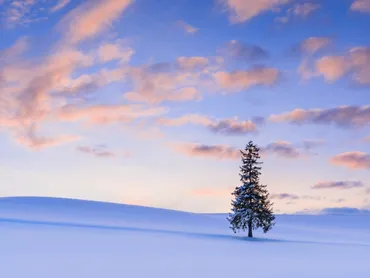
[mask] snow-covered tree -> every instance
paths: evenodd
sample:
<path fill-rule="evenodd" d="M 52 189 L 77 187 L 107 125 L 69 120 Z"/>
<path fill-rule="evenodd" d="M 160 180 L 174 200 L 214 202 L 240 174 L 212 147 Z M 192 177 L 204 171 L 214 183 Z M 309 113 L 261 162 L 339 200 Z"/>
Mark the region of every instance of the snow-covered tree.
<path fill-rule="evenodd" d="M 265 185 L 260 184 L 259 176 L 261 175 L 260 159 L 259 150 L 260 150 L 251 140 L 246 146 L 244 151 L 241 150 L 242 165 L 240 168 L 240 180 L 243 185 L 236 187 L 232 195 L 236 197 L 232 202 L 232 211 L 229 215 L 228 219 L 230 223 L 230 227 L 233 231 L 235 233 L 240 230 L 244 231 L 248 229 L 248 237 L 253 237 L 253 230 L 260 228 L 266 233 L 273 227 L 275 218 L 273 214 L 272 203 L 268 200 L 269 194 Z"/>

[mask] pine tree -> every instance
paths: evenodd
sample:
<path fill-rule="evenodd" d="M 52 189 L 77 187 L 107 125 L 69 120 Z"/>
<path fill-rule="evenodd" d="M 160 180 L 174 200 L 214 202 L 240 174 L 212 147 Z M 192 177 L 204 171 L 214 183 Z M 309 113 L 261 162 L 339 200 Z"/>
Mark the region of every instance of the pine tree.
<path fill-rule="evenodd" d="M 230 227 L 233 231 L 235 233 L 240 230 L 244 231 L 248 228 L 248 237 L 253 237 L 253 230 L 260 228 L 266 233 L 273 227 L 275 218 L 273 214 L 272 203 L 268 200 L 269 194 L 265 185 L 260 184 L 259 176 L 261 175 L 260 159 L 259 150 L 260 150 L 251 140 L 246 146 L 244 151 L 240 150 L 242 159 L 242 165 L 240 168 L 240 180 L 243 184 L 240 186 L 235 188 L 235 191 L 231 194 L 235 196 L 235 198 L 232 202 L 232 213 L 230 213 L 228 219 L 230 223 Z"/>

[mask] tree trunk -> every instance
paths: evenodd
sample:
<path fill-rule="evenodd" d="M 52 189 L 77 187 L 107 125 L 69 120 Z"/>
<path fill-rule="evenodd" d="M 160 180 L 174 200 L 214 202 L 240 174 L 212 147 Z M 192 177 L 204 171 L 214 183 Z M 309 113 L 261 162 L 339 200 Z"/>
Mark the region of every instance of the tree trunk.
<path fill-rule="evenodd" d="M 253 237 L 252 226 L 252 222 L 250 219 L 248 222 L 248 237 L 251 238 Z"/>

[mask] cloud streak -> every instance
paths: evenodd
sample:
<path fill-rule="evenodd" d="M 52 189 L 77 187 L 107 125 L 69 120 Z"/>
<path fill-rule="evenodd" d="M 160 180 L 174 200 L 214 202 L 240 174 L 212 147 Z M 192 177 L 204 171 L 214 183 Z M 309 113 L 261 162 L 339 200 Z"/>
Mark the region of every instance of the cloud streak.
<path fill-rule="evenodd" d="M 362 182 L 358 181 L 324 181 L 315 184 L 310 188 L 315 189 L 350 189 L 355 188 L 364 187 L 364 185 Z"/>
<path fill-rule="evenodd" d="M 292 111 L 277 115 L 271 115 L 269 118 L 270 121 L 275 122 L 286 122 L 299 125 L 306 124 L 311 124 L 334 125 L 344 128 L 348 128 L 361 127 L 366 126 L 370 124 L 370 106 L 344 106 L 342 107 L 333 108 L 325 109 L 296 109 Z"/>
<path fill-rule="evenodd" d="M 246 22 L 259 15 L 268 12 L 285 5 L 291 2 L 291 0 L 219 0 L 219 2 L 225 9 L 229 14 L 229 18 L 230 22 L 235 23 L 241 23 Z"/>
<path fill-rule="evenodd" d="M 346 152 L 337 155 L 331 158 L 330 162 L 334 165 L 343 166 L 350 169 L 370 169 L 370 154 L 367 154 L 363 152 Z"/>

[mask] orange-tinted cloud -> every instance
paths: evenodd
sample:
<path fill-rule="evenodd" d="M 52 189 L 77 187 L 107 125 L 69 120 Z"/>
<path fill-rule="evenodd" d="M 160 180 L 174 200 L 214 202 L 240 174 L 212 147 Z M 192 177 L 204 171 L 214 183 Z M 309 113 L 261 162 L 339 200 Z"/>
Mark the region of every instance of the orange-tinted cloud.
<path fill-rule="evenodd" d="M 332 124 L 341 127 L 358 127 L 365 126 L 370 124 L 370 106 L 364 106 L 360 107 L 356 106 L 344 106 L 342 107 L 333 108 L 327 109 L 311 109 L 307 110 L 303 109 L 296 109 L 292 111 L 278 115 L 273 115 L 269 117 L 269 120 L 275 122 L 287 122 L 295 124 L 324 124 L 328 125 Z"/>
<path fill-rule="evenodd" d="M 315 189 L 334 189 L 332 188 L 341 189 L 348 189 L 355 188 L 364 187 L 364 185 L 362 182 L 358 181 L 323 181 L 315 184 L 310 188 Z"/>
<path fill-rule="evenodd" d="M 253 86 L 262 85 L 270 86 L 274 84 L 278 81 L 280 77 L 280 71 L 274 68 L 256 67 L 249 70 L 228 72 L 218 72 L 214 75 L 217 82 L 222 88 L 227 90 L 234 91 L 246 90 Z"/>
<path fill-rule="evenodd" d="M 177 58 L 177 63 L 180 68 L 185 70 L 192 71 L 197 70 L 201 70 L 205 68 L 209 63 L 209 59 L 204 57 L 181 57 Z"/>
<path fill-rule="evenodd" d="M 248 21 L 257 16 L 263 13 L 273 10 L 291 2 L 291 0 L 219 0 L 218 2 L 222 4 L 226 9 L 229 13 L 229 20 L 233 23 L 240 23 Z"/>
<path fill-rule="evenodd" d="M 352 3 L 351 8 L 351 10 L 354 11 L 365 13 L 370 13 L 370 0 L 356 0 Z"/>
<path fill-rule="evenodd" d="M 332 164 L 346 167 L 352 169 L 370 169 L 370 155 L 363 152 L 344 152 L 346 153 L 339 154 L 333 157 L 330 161 Z"/>
<path fill-rule="evenodd" d="M 59 30 L 62 30 L 64 34 L 64 43 L 71 44 L 72 45 L 93 37 L 108 29 L 114 21 L 116 21 L 129 6 L 134 1 L 130 0 L 106 0 L 104 1 L 89 1 L 85 2 L 74 9 L 67 14 L 58 25 Z"/>

